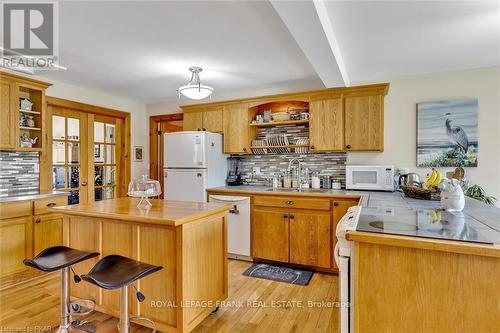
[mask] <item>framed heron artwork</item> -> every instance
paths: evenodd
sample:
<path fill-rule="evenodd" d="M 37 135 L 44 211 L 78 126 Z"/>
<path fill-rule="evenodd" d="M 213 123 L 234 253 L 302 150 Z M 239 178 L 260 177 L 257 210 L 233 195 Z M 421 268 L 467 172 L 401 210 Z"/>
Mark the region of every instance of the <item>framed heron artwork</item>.
<path fill-rule="evenodd" d="M 417 167 L 477 167 L 478 163 L 478 98 L 470 98 L 464 99 L 417 103 Z"/>

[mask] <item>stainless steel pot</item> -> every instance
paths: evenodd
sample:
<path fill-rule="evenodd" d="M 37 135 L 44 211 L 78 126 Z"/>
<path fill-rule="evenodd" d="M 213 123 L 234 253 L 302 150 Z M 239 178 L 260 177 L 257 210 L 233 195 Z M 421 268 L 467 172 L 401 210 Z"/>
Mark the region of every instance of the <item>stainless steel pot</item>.
<path fill-rule="evenodd" d="M 415 173 L 409 173 L 405 175 L 401 175 L 399 178 L 399 185 L 416 185 L 420 186 L 421 184 L 422 183 L 419 175 Z"/>

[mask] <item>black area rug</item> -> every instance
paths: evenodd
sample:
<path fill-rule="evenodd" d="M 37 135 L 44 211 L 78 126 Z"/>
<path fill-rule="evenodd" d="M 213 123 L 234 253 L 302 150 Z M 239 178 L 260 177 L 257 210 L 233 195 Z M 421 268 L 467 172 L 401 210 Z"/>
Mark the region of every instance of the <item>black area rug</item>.
<path fill-rule="evenodd" d="M 273 265 L 259 263 L 255 263 L 242 274 L 246 276 L 259 278 L 300 285 L 307 285 L 312 277 L 313 273 L 312 271 L 293 268 L 283 266 Z"/>

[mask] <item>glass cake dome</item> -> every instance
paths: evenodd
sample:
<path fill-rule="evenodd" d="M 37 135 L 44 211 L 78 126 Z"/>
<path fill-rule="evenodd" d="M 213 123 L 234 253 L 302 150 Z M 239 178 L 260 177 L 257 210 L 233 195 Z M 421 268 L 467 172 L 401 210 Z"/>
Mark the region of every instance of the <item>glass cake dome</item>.
<path fill-rule="evenodd" d="M 150 179 L 147 175 L 143 175 L 138 179 L 134 180 L 130 182 L 127 195 L 131 197 L 140 197 L 141 199 L 137 207 L 141 209 L 146 209 L 152 207 L 152 203 L 147 198 L 159 196 L 161 193 L 161 186 L 159 181 Z"/>

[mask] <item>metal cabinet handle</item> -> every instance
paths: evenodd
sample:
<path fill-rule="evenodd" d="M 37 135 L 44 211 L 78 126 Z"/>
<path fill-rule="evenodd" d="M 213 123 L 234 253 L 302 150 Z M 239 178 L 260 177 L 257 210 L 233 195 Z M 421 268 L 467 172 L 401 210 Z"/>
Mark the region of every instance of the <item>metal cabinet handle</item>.
<path fill-rule="evenodd" d="M 289 218 L 289 214 L 287 213 L 286 213 L 282 216 L 285 218 Z"/>
<path fill-rule="evenodd" d="M 292 214 L 288 217 L 290 217 L 290 219 L 294 219 L 295 216 Z"/>
<path fill-rule="evenodd" d="M 201 128 L 197 128 L 197 131 L 201 131 Z"/>
<path fill-rule="evenodd" d="M 41 220 L 42 219 L 38 218 L 35 220 L 35 224 L 36 222 L 37 224 L 41 222 Z"/>
<path fill-rule="evenodd" d="M 206 128 L 202 128 L 203 131 L 206 131 Z"/>
<path fill-rule="evenodd" d="M 229 210 L 229 213 L 233 214 L 238 215 L 240 212 L 237 207 L 237 205 L 234 205 L 232 209 Z"/>
<path fill-rule="evenodd" d="M 336 207 L 340 205 L 339 204 L 338 202 L 334 202 L 334 206 Z"/>
<path fill-rule="evenodd" d="M 47 202 L 46 207 L 52 207 L 56 206 L 56 203 L 52 202 L 48 203 Z"/>
<path fill-rule="evenodd" d="M 316 148 L 314 147 L 316 146 L 312 145 L 309 147 L 313 150 Z"/>
<path fill-rule="evenodd" d="M 285 202 L 287 203 L 285 204 L 289 205 L 293 205 L 294 203 L 294 202 L 290 200 Z"/>
<path fill-rule="evenodd" d="M 243 152 L 244 150 L 246 153 L 247 149 L 248 148 L 243 148 Z"/>
<path fill-rule="evenodd" d="M 347 149 L 350 149 L 351 147 L 350 143 L 349 145 L 348 143 L 346 146 Z"/>
<path fill-rule="evenodd" d="M 87 186 L 87 182 L 86 181 L 82 181 L 81 184 L 81 186 Z"/>

